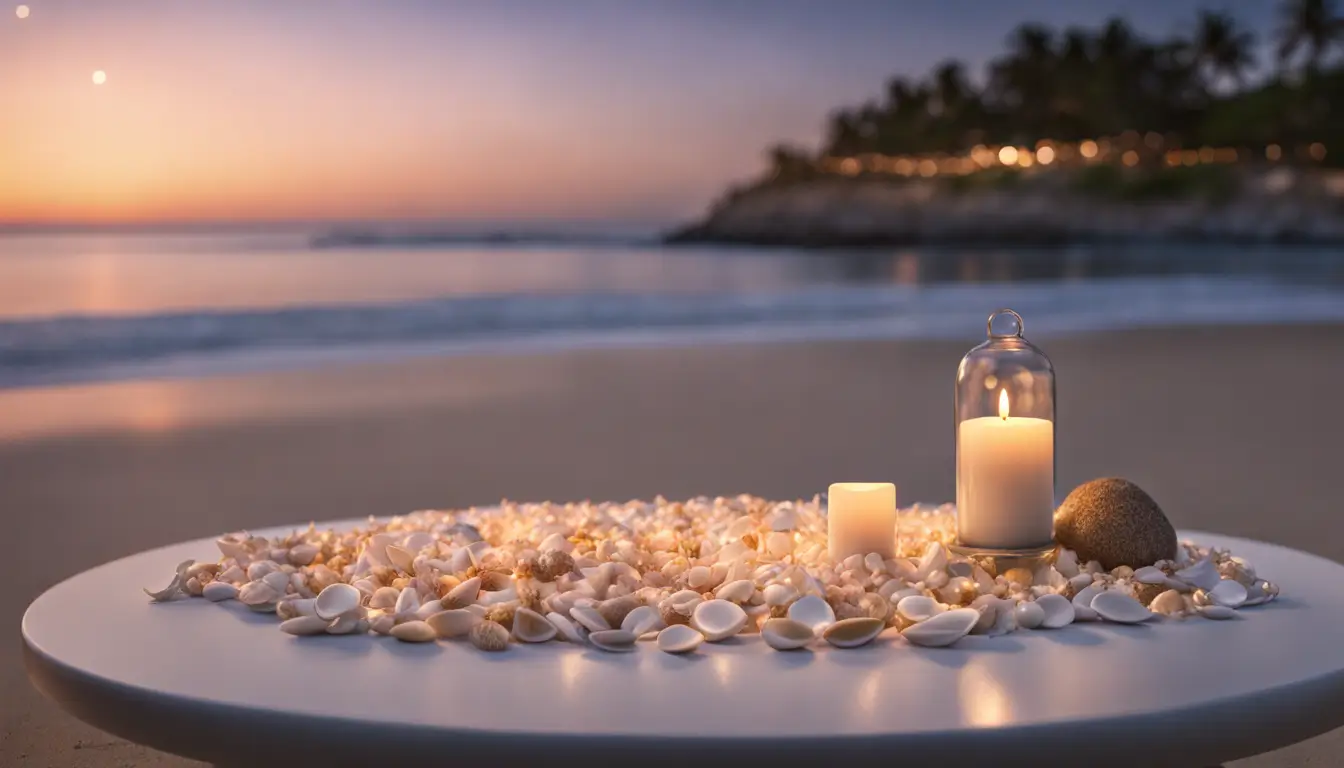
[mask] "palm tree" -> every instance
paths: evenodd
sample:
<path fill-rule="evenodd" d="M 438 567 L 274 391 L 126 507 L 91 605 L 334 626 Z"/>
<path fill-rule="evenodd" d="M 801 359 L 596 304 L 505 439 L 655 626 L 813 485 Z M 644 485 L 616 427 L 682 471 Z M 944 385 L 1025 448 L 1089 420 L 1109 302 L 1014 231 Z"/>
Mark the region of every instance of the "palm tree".
<path fill-rule="evenodd" d="M 1193 54 L 1199 66 L 1208 72 L 1210 85 L 1215 83 L 1219 77 L 1225 75 L 1231 77 L 1238 86 L 1244 86 L 1245 70 L 1254 66 L 1254 37 L 1250 32 L 1240 29 L 1234 18 L 1226 12 L 1200 11 L 1197 29 L 1193 42 Z"/>
<path fill-rule="evenodd" d="M 1313 77 L 1327 52 L 1344 38 L 1344 21 L 1337 16 L 1334 0 L 1289 0 L 1284 9 L 1283 22 L 1279 30 L 1278 58 L 1281 68 L 1302 49 L 1306 49 L 1307 57 L 1305 71 Z"/>

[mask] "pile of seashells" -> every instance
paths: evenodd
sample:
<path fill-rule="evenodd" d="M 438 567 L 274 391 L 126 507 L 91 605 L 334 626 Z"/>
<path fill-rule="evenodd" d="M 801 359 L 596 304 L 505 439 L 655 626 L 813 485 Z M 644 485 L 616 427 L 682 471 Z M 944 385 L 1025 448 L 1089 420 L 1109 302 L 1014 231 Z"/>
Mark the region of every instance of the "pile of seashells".
<path fill-rule="evenodd" d="M 952 506 L 912 506 L 899 512 L 900 550 L 896 559 L 855 555 L 835 564 L 827 556 L 825 507 L 818 500 L 791 502 L 742 497 L 622 503 L 503 504 L 499 508 L 417 512 L 349 531 L 307 529 L 279 539 L 235 534 L 219 539 L 220 562 L 181 564 L 168 588 L 147 594 L 156 602 L 190 594 L 214 601 L 236 600 L 255 611 L 278 614 L 281 631 L 300 636 L 377 633 L 411 643 L 463 637 L 484 651 L 503 651 L 513 642 L 538 643 L 559 639 L 615 652 L 633 651 L 638 640 L 653 640 L 662 652 L 682 653 L 741 634 L 756 634 L 778 651 L 801 648 L 820 640 L 841 649 L 865 645 L 889 628 L 917 646 L 948 646 L 969 634 L 1001 635 L 1020 629 L 1058 629 L 1076 621 L 1144 622 L 1155 617 L 1233 619 L 1237 609 L 1268 602 L 1279 588 L 1259 578 L 1250 564 L 1221 550 L 1181 543 L 1176 560 L 1105 572 L 1097 562 L 1079 563 L 1073 552 L 1062 548 L 1033 570 L 1019 567 L 995 574 L 993 562 L 956 557 L 944 546 L 954 538 L 955 511 Z"/>

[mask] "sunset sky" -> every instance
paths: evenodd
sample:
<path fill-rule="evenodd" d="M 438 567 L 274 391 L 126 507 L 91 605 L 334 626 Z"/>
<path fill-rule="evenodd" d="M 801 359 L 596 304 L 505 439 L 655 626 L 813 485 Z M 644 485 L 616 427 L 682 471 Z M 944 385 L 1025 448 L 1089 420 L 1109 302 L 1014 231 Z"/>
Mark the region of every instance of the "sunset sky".
<path fill-rule="evenodd" d="M 815 145 L 829 110 L 878 94 L 891 73 L 920 74 L 943 57 L 963 58 L 974 70 L 1002 50 L 1006 34 L 1021 20 L 1093 24 L 1116 12 L 1147 33 L 1167 33 L 1189 25 L 1200 2 L 1180 0 L 837 2 L 778 0 L 404 2 L 364 0 L 24 0 L 31 13 L 21 19 L 15 2 L 0 15 L 0 222 L 116 222 L 330 219 L 585 220 L 663 223 L 697 214 L 729 183 L 760 171 L 764 147 L 779 139 Z M 1229 5 L 1264 39 L 1272 29 L 1275 2 L 1249 0 Z"/>

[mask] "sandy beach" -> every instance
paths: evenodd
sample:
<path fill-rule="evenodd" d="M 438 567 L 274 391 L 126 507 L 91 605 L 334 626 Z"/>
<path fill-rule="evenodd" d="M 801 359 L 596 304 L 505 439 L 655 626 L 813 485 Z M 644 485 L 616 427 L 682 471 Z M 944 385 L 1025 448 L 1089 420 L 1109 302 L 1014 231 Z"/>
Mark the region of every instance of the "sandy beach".
<path fill-rule="evenodd" d="M 952 383 L 957 360 L 976 340 L 960 342 L 867 342 L 573 352 L 521 357 L 469 357 L 206 379 L 122 383 L 0 392 L 0 513 L 11 534 L 7 589 L 0 593 L 0 618 L 10 629 L 0 638 L 0 682 L 9 693 L 0 724 L 0 765 L 69 766 L 178 765 L 188 762 L 130 745 L 79 723 L 39 696 L 25 679 L 17 630 L 24 607 L 45 588 L 90 566 L 157 545 L 244 528 L 521 499 L 623 498 L 750 492 L 772 497 L 809 497 L 834 480 L 892 479 L 903 502 L 948 500 L 953 496 Z M 1344 416 L 1337 404 L 1344 375 L 1344 325 L 1138 331 L 1040 340 L 1057 367 L 1059 384 L 1058 478 L 1060 495 L 1090 477 L 1120 475 L 1142 484 L 1178 526 L 1266 539 L 1344 561 L 1344 523 L 1333 513 Z M 1344 747 L 1343 730 L 1236 766 L 1323 766 Z"/>

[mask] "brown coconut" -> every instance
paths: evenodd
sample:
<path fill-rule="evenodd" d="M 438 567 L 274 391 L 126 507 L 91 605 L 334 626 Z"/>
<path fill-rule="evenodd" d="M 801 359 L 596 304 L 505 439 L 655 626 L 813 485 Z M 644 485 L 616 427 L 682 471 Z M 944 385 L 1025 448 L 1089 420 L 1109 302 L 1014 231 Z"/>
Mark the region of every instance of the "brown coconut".
<path fill-rule="evenodd" d="M 1155 501 L 1136 484 L 1120 478 L 1106 478 L 1089 481 L 1075 488 L 1062 503 L 1054 517 L 1055 537 L 1059 544 L 1076 552 L 1081 563 L 1096 559 L 1108 571 L 1123 565 L 1135 568 L 1151 565 L 1159 560 L 1174 559 L 1177 546 L 1175 529 Z"/>

